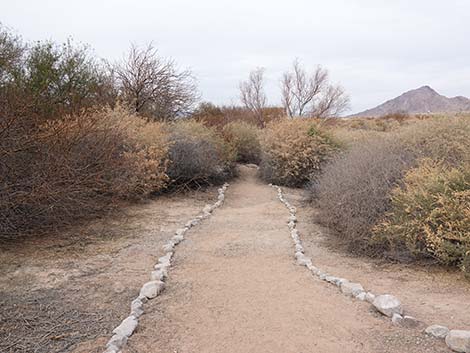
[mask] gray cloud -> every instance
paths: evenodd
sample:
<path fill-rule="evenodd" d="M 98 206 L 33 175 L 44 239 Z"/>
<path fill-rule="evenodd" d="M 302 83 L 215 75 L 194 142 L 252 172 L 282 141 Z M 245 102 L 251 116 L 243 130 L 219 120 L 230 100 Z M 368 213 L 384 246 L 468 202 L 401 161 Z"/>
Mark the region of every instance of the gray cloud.
<path fill-rule="evenodd" d="M 306 65 L 312 67 L 319 63 L 330 69 L 333 80 L 342 84 L 351 95 L 353 112 L 373 106 L 406 90 L 427 84 L 446 95 L 470 95 L 470 47 L 467 42 L 470 37 L 470 2 L 466 0 L 453 0 L 445 2 L 434 0 L 395 1 L 375 0 L 331 0 L 327 1 L 307 0 L 276 1 L 268 0 L 240 0 L 236 1 L 210 0 L 137 0 L 75 1 L 53 0 L 46 1 L 16 0 L 0 4 L 1 22 L 16 29 L 28 40 L 47 39 L 64 40 L 69 36 L 91 45 L 99 56 L 112 60 L 120 58 L 131 42 L 143 44 L 152 40 L 163 56 L 173 56 L 182 67 L 191 67 L 198 77 L 204 99 L 223 104 L 237 101 L 237 84 L 254 66 L 266 67 L 267 87 L 270 103 L 279 103 L 279 77 L 296 56 Z"/>

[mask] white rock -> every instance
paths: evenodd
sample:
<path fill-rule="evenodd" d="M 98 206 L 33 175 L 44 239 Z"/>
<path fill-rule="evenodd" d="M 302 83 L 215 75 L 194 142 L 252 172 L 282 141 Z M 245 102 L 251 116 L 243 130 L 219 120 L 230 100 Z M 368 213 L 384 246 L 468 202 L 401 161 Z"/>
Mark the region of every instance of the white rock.
<path fill-rule="evenodd" d="M 144 302 L 144 304 L 148 302 L 148 298 L 139 294 L 138 298 L 136 299 L 139 299 L 143 304 Z"/>
<path fill-rule="evenodd" d="M 349 296 L 355 296 L 362 292 L 364 292 L 364 289 L 361 284 L 357 283 L 348 282 L 344 282 L 340 285 L 341 291 L 342 293 Z"/>
<path fill-rule="evenodd" d="M 349 281 L 343 278 L 339 278 L 333 283 L 339 287 L 341 287 L 342 284 L 348 282 L 349 282 Z"/>
<path fill-rule="evenodd" d="M 332 284 L 336 283 L 337 279 L 338 281 L 338 278 L 334 276 L 329 275 L 325 277 L 325 280 L 330 283 L 334 283 Z"/>
<path fill-rule="evenodd" d="M 366 301 L 372 304 L 375 299 L 375 295 L 373 293 L 369 292 L 367 292 L 365 298 Z"/>
<path fill-rule="evenodd" d="M 142 287 L 140 291 L 140 295 L 147 297 L 149 299 L 155 298 L 157 296 L 162 292 L 165 286 L 164 282 L 156 280 L 157 281 L 152 281 L 145 283 Z"/>
<path fill-rule="evenodd" d="M 182 235 L 176 235 L 172 237 L 172 242 L 176 245 L 180 243 L 180 242 L 184 240 L 184 236 Z"/>
<path fill-rule="evenodd" d="M 400 314 L 394 313 L 393 312 L 392 318 L 391 320 L 393 324 L 399 325 L 403 319 L 403 318 Z"/>
<path fill-rule="evenodd" d="M 171 241 L 169 242 L 162 247 L 163 251 L 168 252 L 170 252 L 174 250 L 174 246 L 175 246 L 174 242 Z"/>
<path fill-rule="evenodd" d="M 303 254 L 304 250 L 301 244 L 296 243 L 295 248 L 296 252 L 302 252 Z"/>
<path fill-rule="evenodd" d="M 387 295 L 380 295 L 375 298 L 372 304 L 376 309 L 384 315 L 392 318 L 394 312 L 395 313 L 402 315 L 403 311 L 400 301 L 395 297 L 391 295 L 385 294 Z"/>
<path fill-rule="evenodd" d="M 439 325 L 431 325 L 425 329 L 425 333 L 437 338 L 445 338 L 449 332 L 449 330 L 447 327 Z"/>
<path fill-rule="evenodd" d="M 358 300 L 365 301 L 366 297 L 366 293 L 364 292 L 363 292 L 359 293 L 359 294 L 355 296 Z"/>
<path fill-rule="evenodd" d="M 319 269 L 311 263 L 306 265 L 309 270 L 313 272 L 317 271 Z"/>
<path fill-rule="evenodd" d="M 167 277 L 168 277 L 168 269 L 170 265 L 167 263 L 165 264 L 159 263 L 154 266 L 154 267 L 156 271 L 154 272 L 158 272 L 158 271 L 162 273 L 164 278 Z M 152 273 L 153 273 L 152 271 L 151 275 L 152 277 Z"/>
<path fill-rule="evenodd" d="M 109 352 L 119 352 L 120 350 L 127 342 L 128 337 L 123 335 L 118 334 L 114 334 L 105 346 L 108 348 Z"/>
<path fill-rule="evenodd" d="M 306 257 L 302 252 L 297 252 L 296 251 L 295 256 L 297 260 L 297 264 L 303 266 L 307 266 L 311 264 L 312 263 L 310 258 Z"/>
<path fill-rule="evenodd" d="M 141 300 L 137 298 L 131 303 L 131 315 L 132 315 L 137 318 L 139 318 L 144 312 L 143 304 Z"/>
<path fill-rule="evenodd" d="M 138 324 L 137 320 L 134 316 L 130 316 L 125 319 L 122 322 L 119 326 L 115 328 L 112 332 L 119 337 L 127 337 L 131 336 Z"/>
<path fill-rule="evenodd" d="M 189 228 L 187 227 L 185 228 L 181 228 L 176 230 L 175 234 L 178 236 L 183 236 L 187 230 Z"/>
<path fill-rule="evenodd" d="M 470 353 L 470 331 L 458 330 L 450 330 L 445 339 L 447 346 L 456 352 L 466 353 Z"/>
<path fill-rule="evenodd" d="M 161 270 L 156 270 L 151 272 L 150 277 L 151 281 L 157 281 L 155 280 L 162 281 L 166 277 L 167 273 L 166 273 L 160 269 Z"/>
<path fill-rule="evenodd" d="M 163 256 L 158 259 L 159 263 L 166 264 L 168 263 L 169 264 L 171 259 L 173 255 L 173 252 L 167 252 L 166 255 Z"/>
<path fill-rule="evenodd" d="M 325 280 L 327 276 L 328 277 L 329 275 L 328 274 L 321 271 L 320 270 L 320 274 L 319 272 L 318 275 L 321 280 Z"/>
<path fill-rule="evenodd" d="M 290 223 L 291 222 L 295 222 L 293 223 L 297 222 L 297 217 L 295 215 L 291 215 L 289 218 Z"/>

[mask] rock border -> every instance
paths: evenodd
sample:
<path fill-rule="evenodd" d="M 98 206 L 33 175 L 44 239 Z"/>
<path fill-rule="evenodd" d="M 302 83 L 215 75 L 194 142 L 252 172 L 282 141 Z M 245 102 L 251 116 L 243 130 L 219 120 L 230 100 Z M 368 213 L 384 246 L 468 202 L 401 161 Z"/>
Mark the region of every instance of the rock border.
<path fill-rule="evenodd" d="M 183 228 L 176 230 L 175 235 L 161 248 L 166 252 L 164 256 L 160 257 L 154 267 L 154 269 L 150 274 L 150 281 L 145 283 L 141 288 L 138 297 L 131 302 L 131 308 L 130 315 L 126 318 L 112 331 L 113 335 L 106 345 L 107 349 L 103 353 L 119 353 L 126 343 L 128 339 L 134 332 L 137 327 L 140 316 L 144 314 L 144 304 L 148 301 L 158 296 L 165 289 L 165 280 L 168 276 L 168 272 L 171 265 L 171 260 L 174 254 L 175 248 L 178 244 L 184 240 L 187 231 L 212 215 L 212 212 L 223 204 L 225 199 L 225 192 L 229 184 L 225 183 L 222 187 L 218 189 L 218 201 L 211 205 L 206 205 L 200 213 L 193 219 L 187 222 Z"/>
<path fill-rule="evenodd" d="M 325 272 L 314 265 L 311 258 L 305 255 L 297 225 L 296 208 L 289 203 L 283 195 L 282 188 L 276 185 L 268 184 L 277 190 L 278 198 L 286 207 L 290 213 L 289 219 L 287 224 L 293 240 L 295 248 L 295 258 L 298 265 L 307 267 L 312 273 L 320 279 L 338 287 L 344 295 L 363 301 L 370 303 L 379 313 L 390 318 L 393 324 L 406 328 L 415 328 L 422 322 L 411 316 L 405 315 L 402 305 L 399 299 L 389 294 L 377 295 L 369 291 L 366 291 L 360 283 L 350 282 L 348 279 L 336 277 Z M 458 330 L 449 330 L 447 327 L 439 325 L 430 325 L 424 331 L 425 334 L 440 339 L 444 339 L 447 347 L 456 352 L 470 353 L 470 331 Z"/>

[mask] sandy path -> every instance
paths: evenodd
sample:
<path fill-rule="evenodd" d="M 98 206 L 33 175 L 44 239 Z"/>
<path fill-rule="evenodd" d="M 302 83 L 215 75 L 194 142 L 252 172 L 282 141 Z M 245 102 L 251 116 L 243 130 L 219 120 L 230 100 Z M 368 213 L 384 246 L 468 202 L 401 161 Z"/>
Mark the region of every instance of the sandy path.
<path fill-rule="evenodd" d="M 288 212 L 278 200 L 274 190 L 255 179 L 256 170 L 241 167 L 241 177 L 228 189 L 225 206 L 215 212 L 214 216 L 189 232 L 185 241 L 177 249 L 175 259 L 165 293 L 146 305 L 146 314 L 141 318 L 138 330 L 131 338 L 124 352 L 180 353 L 239 352 L 290 352 L 294 353 L 311 352 L 446 352 L 444 345 L 439 342 L 426 338 L 416 331 L 392 327 L 389 321 L 370 311 L 368 304 L 350 299 L 340 294 L 337 289 L 313 278 L 307 269 L 295 265 L 292 255 L 292 246 L 286 223 Z"/>

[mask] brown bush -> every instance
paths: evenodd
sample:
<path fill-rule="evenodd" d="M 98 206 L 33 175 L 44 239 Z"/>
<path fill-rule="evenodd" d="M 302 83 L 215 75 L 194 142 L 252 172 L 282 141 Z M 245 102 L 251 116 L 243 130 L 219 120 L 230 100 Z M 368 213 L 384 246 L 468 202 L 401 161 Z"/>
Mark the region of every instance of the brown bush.
<path fill-rule="evenodd" d="M 309 181 L 313 176 L 318 174 L 323 165 L 339 148 L 339 144 L 312 119 L 285 119 L 268 124 L 262 133 L 261 137 L 262 157 L 260 167 L 260 173 L 262 178 L 266 181 L 281 185 L 298 186 L 302 185 Z"/>
<path fill-rule="evenodd" d="M 171 180 L 171 186 L 177 188 L 188 188 L 211 184 L 218 184 L 223 182 L 233 176 L 235 171 L 234 167 L 235 153 L 222 137 L 217 132 L 214 128 L 207 127 L 202 123 L 192 120 L 182 121 L 168 125 L 167 130 L 169 134 L 170 145 L 169 152 L 170 164 L 168 170 L 168 175 Z"/>
<path fill-rule="evenodd" d="M 225 138 L 236 153 L 236 161 L 243 163 L 252 163 L 259 164 L 261 157 L 261 147 L 259 139 L 260 130 L 257 126 L 241 121 L 236 122 L 231 122 L 224 127 L 223 132 Z"/>
<path fill-rule="evenodd" d="M 325 167 L 321 177 L 311 185 L 312 195 L 319 210 L 318 221 L 332 229 L 336 235 L 346 240 L 352 250 L 366 252 L 370 254 L 380 254 L 389 250 L 387 246 L 371 242 L 372 228 L 381 221 L 385 214 L 391 210 L 391 193 L 394 188 L 401 185 L 406 172 L 417 165 L 422 158 L 430 158 L 450 166 L 458 165 L 470 157 L 470 116 L 458 118 L 439 118 L 417 121 L 400 129 L 368 139 L 353 143 L 348 151 Z"/>
<path fill-rule="evenodd" d="M 27 118 L 15 118 L 0 126 L 1 135 L 0 144 L 0 223 L 0 236 L 12 236 L 33 231 L 60 227 L 78 219 L 97 216 L 103 211 L 113 207 L 117 198 L 136 198 L 162 188 L 166 181 L 166 163 L 167 147 L 161 127 L 157 125 L 149 125 L 135 116 L 130 115 L 119 106 L 116 110 L 104 109 L 78 116 L 41 124 L 36 124 Z M 151 130 L 153 135 L 151 142 L 145 139 L 144 130 L 147 135 Z"/>
<path fill-rule="evenodd" d="M 459 167 L 447 168 L 441 164 L 428 159 L 422 161 L 418 167 L 410 170 L 405 176 L 403 186 L 395 188 L 391 193 L 391 210 L 373 230 L 374 236 L 372 241 L 382 243 L 393 251 L 398 252 L 405 248 L 415 257 L 431 257 L 444 264 L 458 266 L 470 275 L 470 269 L 467 264 L 470 253 L 470 164 L 465 164 Z"/>

